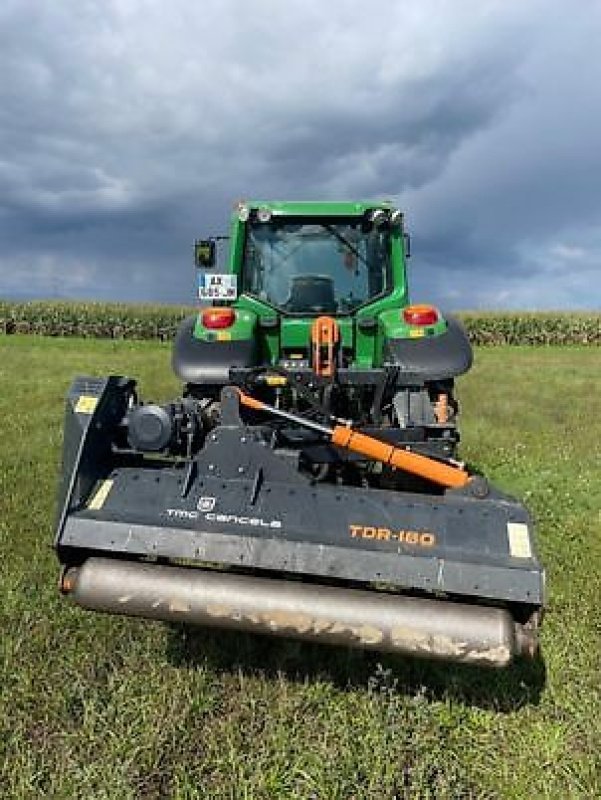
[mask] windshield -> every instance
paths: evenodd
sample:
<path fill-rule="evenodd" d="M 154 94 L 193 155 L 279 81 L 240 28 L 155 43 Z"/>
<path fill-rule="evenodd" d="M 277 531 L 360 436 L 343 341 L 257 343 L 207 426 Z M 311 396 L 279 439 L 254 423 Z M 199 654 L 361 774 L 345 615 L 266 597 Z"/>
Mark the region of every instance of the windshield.
<path fill-rule="evenodd" d="M 269 223 L 249 223 L 245 246 L 243 276 L 243 290 L 285 312 L 294 313 L 348 313 L 369 300 L 388 291 L 390 280 L 390 231 L 372 227 L 367 229 L 362 221 L 326 221 L 298 223 L 276 220 Z"/>

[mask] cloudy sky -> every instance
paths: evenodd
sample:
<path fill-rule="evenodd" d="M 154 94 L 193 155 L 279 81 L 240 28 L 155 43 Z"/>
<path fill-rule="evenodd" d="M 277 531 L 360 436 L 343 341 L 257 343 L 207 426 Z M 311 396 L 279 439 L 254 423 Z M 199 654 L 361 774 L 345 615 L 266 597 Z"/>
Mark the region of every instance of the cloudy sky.
<path fill-rule="evenodd" d="M 2 0 L 0 7 L 0 296 L 44 296 L 192 302 L 194 279 L 190 244 L 197 235 L 225 232 L 232 202 L 239 198 L 393 198 L 405 210 L 413 242 L 411 273 L 415 300 L 431 299 L 448 308 L 601 308 L 601 3 L 589 0 L 570 3 L 551 0 L 453 0 L 338 0 L 253 0 L 252 4 L 226 0 Z"/>

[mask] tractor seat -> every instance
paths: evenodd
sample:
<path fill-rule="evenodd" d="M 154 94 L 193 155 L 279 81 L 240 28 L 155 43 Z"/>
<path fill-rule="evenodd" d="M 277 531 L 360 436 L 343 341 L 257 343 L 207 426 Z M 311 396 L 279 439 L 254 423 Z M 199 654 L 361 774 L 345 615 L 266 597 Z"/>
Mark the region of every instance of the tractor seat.
<path fill-rule="evenodd" d="M 285 304 L 286 310 L 295 313 L 317 312 L 322 313 L 334 313 L 338 310 L 334 292 L 334 283 L 332 278 L 328 276 L 312 275 L 293 276 L 289 300 Z"/>

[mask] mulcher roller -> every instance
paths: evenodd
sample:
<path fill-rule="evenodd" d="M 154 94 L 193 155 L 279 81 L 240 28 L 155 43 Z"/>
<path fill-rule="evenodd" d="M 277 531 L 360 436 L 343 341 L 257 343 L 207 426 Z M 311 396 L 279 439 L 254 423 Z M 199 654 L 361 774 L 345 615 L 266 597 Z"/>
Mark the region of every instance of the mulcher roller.
<path fill-rule="evenodd" d="M 507 610 L 417 598 L 327 586 L 318 587 L 297 581 L 287 581 L 199 569 L 120 561 L 112 559 L 90 558 L 80 567 L 70 568 L 64 575 L 62 587 L 84 608 L 118 614 L 261 633 L 358 648 L 498 667 L 506 666 L 516 655 L 533 656 L 537 642 L 531 631 L 514 621 Z"/>

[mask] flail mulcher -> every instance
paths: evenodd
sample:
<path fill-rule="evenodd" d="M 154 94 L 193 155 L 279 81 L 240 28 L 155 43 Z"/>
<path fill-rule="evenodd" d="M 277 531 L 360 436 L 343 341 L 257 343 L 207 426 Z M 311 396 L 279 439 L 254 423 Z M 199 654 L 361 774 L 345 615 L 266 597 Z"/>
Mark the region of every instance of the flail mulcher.
<path fill-rule="evenodd" d="M 62 566 L 61 589 L 83 607 L 107 612 L 229 628 L 492 666 L 507 666 L 515 656 L 534 656 L 543 599 L 543 573 L 534 549 L 532 523 L 525 508 L 456 461 L 458 408 L 453 380 L 472 366 L 471 348 L 460 323 L 431 306 L 409 305 L 405 266 L 408 244 L 401 213 L 388 203 L 251 202 L 238 204 L 233 215 L 227 268 L 217 269 L 215 238 L 195 243 L 201 310 L 182 324 L 174 345 L 172 366 L 184 385 L 182 397 L 166 405 L 140 402 L 133 379 L 77 377 L 68 394 L 56 548 Z"/>

